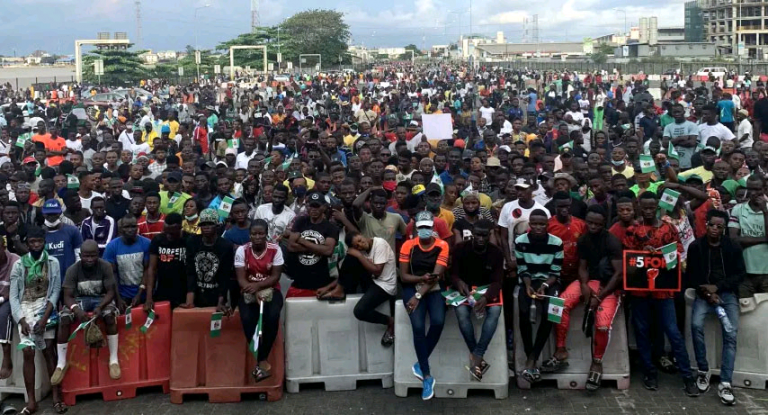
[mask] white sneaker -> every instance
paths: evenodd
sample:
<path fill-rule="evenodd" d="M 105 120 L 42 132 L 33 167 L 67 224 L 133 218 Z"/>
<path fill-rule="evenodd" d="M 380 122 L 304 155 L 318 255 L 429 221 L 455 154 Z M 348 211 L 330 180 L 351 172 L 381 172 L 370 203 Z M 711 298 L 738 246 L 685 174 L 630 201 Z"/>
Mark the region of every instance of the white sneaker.
<path fill-rule="evenodd" d="M 730 383 L 721 382 L 718 386 L 718 394 L 722 403 L 729 406 L 735 404 L 735 398 L 732 387 Z"/>
<path fill-rule="evenodd" d="M 709 372 L 698 371 L 696 382 L 697 387 L 702 394 L 708 391 L 710 387 L 710 376 Z"/>

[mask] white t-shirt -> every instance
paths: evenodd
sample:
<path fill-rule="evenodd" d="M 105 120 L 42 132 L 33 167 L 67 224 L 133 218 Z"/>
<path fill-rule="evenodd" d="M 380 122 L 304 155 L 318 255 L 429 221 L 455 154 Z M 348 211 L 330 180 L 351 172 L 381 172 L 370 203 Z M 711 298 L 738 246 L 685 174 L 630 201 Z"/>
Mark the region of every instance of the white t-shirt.
<path fill-rule="evenodd" d="M 142 153 L 146 153 L 148 155 L 152 152 L 148 143 L 144 142 L 145 143 L 137 144 L 133 144 L 131 148 L 133 154 L 134 160 Z"/>
<path fill-rule="evenodd" d="M 749 138 L 744 141 L 739 142 L 739 147 L 742 149 L 747 149 L 752 148 L 754 142 L 753 137 L 753 126 L 746 117 L 739 124 L 737 130 L 737 135 L 736 139 L 739 140 L 746 134 Z"/>
<path fill-rule="evenodd" d="M 480 107 L 479 110 L 482 116 L 482 117 L 486 119 L 488 125 L 492 124 L 493 120 L 493 115 L 495 111 L 494 108 L 490 107 Z"/>
<path fill-rule="evenodd" d="M 719 138 L 721 142 L 724 141 L 732 141 L 735 137 L 731 130 L 726 127 L 722 124 L 718 122 L 716 125 L 710 125 L 705 123 L 698 125 L 699 135 L 698 144 L 701 146 L 705 146 L 708 138 L 714 136 Z"/>
<path fill-rule="evenodd" d="M 585 118 L 581 111 L 571 112 L 573 111 L 569 111 L 565 113 L 566 118 L 569 114 L 572 119 L 576 124 L 568 124 L 568 128 L 569 132 L 573 131 L 580 130 L 584 123 Z"/>
<path fill-rule="evenodd" d="M 260 206 L 254 211 L 251 220 L 262 219 L 268 223 L 269 228 L 267 238 L 268 242 L 277 243 L 287 228 L 289 227 L 296 215 L 292 209 L 285 207 L 281 213 L 277 215 L 274 214 L 272 208 L 272 203 L 268 203 Z"/>
<path fill-rule="evenodd" d="M 11 162 L 9 155 L 12 147 L 12 143 L 6 143 L 1 140 L 0 141 L 0 154 L 2 154 L 2 156 L 0 156 L 0 165 L 7 162 Z"/>
<path fill-rule="evenodd" d="M 240 153 L 236 156 L 236 160 L 235 167 L 237 169 L 243 168 L 241 169 L 247 169 L 248 163 L 248 162 L 257 155 L 256 151 L 253 151 L 251 155 L 249 156 L 244 152 Z"/>
<path fill-rule="evenodd" d="M 535 201 L 532 207 L 528 209 L 521 208 L 518 199 L 505 204 L 502 208 L 499 218 L 498 225 L 508 229 L 508 237 L 511 253 L 514 254 L 514 250 L 515 226 L 521 222 L 528 222 L 531 212 L 537 209 L 543 210 L 549 219 L 550 215 L 549 211 L 541 204 Z"/>
<path fill-rule="evenodd" d="M 374 236 L 370 252 L 365 253 L 366 258 L 370 260 L 376 265 L 385 264 L 380 276 L 373 279 L 374 283 L 390 295 L 396 295 L 396 258 L 394 252 L 385 239 Z"/>
<path fill-rule="evenodd" d="M 81 151 L 82 153 L 83 147 L 80 139 L 75 140 L 65 140 L 66 147 L 75 151 Z"/>
<path fill-rule="evenodd" d="M 104 195 L 100 193 L 93 191 L 92 190 L 90 198 L 84 198 L 80 195 L 81 204 L 82 208 L 87 210 L 90 211 L 92 199 L 96 197 L 104 197 Z"/>

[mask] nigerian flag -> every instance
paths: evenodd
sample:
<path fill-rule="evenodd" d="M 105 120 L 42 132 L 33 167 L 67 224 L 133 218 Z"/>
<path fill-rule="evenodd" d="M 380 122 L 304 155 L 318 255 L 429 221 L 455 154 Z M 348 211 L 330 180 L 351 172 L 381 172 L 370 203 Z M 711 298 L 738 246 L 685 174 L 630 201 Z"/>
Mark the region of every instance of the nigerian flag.
<path fill-rule="evenodd" d="M 229 196 L 225 196 L 222 200 L 219 206 L 218 211 L 220 217 L 224 218 L 228 218 L 229 215 L 232 208 L 232 203 L 233 205 L 234 200 L 233 198 Z"/>
<path fill-rule="evenodd" d="M 668 145 L 667 157 L 672 158 L 679 160 L 679 154 L 672 144 L 671 141 Z"/>
<path fill-rule="evenodd" d="M 258 351 L 260 340 L 262 333 L 262 328 L 263 306 L 264 302 L 260 300 L 260 312 L 257 326 L 256 326 L 252 340 L 249 346 L 249 350 L 257 361 L 258 363 Z"/>
<path fill-rule="evenodd" d="M 462 304 L 466 302 L 467 298 L 461 295 L 461 293 L 456 290 L 449 289 L 441 293 L 445 299 L 446 305 L 451 306 L 457 306 Z"/>
<path fill-rule="evenodd" d="M 676 267 L 678 263 L 677 244 L 673 242 L 660 248 L 663 255 L 664 259 L 666 263 L 666 269 L 672 269 Z"/>
<path fill-rule="evenodd" d="M 15 144 L 17 147 L 24 148 L 25 143 L 31 139 L 31 133 L 23 133 L 25 134 L 21 134 L 17 137 L 16 144 Z"/>
<path fill-rule="evenodd" d="M 548 303 L 548 312 L 547 317 L 548 321 L 558 324 L 561 322 L 564 304 L 564 299 L 556 297 L 550 297 Z"/>
<path fill-rule="evenodd" d="M 649 155 L 640 155 L 639 157 L 639 161 L 642 173 L 651 173 L 655 171 L 655 167 L 653 159 L 653 157 Z"/>
<path fill-rule="evenodd" d="M 664 190 L 659 201 L 659 207 L 667 211 L 673 211 L 676 204 L 681 193 L 668 188 Z"/>

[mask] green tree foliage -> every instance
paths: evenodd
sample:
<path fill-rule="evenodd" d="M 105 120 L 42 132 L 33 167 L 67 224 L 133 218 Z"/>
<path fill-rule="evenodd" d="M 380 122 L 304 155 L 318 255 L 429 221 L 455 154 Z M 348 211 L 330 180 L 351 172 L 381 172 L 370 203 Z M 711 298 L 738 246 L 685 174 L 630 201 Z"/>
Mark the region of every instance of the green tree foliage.
<path fill-rule="evenodd" d="M 104 74 L 101 78 L 101 84 L 118 86 L 133 85 L 140 80 L 151 76 L 151 72 L 144 66 L 140 55 L 146 51 L 133 51 L 126 49 L 105 49 L 93 51 L 83 57 L 83 77 L 85 82 L 96 83 L 98 79 L 94 72 L 94 62 L 98 59 L 104 60 Z"/>
<path fill-rule="evenodd" d="M 240 46 L 247 45 L 251 46 L 266 45 L 268 62 L 276 62 L 279 49 L 285 57 L 285 37 L 281 27 L 280 39 L 281 47 L 278 49 L 278 26 L 272 26 L 270 27 L 258 27 L 252 32 L 241 34 L 236 38 L 219 44 L 216 49 L 222 52 L 226 57 L 226 65 L 228 65 L 229 48 L 232 46 Z M 263 51 L 259 49 L 234 50 L 234 59 L 235 65 L 243 67 L 250 66 L 255 70 L 259 71 L 263 70 Z"/>

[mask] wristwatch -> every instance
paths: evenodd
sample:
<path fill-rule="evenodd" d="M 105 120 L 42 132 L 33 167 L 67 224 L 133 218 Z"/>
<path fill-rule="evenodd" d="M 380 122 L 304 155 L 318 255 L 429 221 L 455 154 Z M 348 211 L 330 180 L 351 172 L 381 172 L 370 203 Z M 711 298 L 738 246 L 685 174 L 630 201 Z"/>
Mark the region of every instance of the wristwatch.
<path fill-rule="evenodd" d="M 417 300 L 421 300 L 422 298 L 422 294 L 418 292 L 416 292 L 414 296 Z"/>

